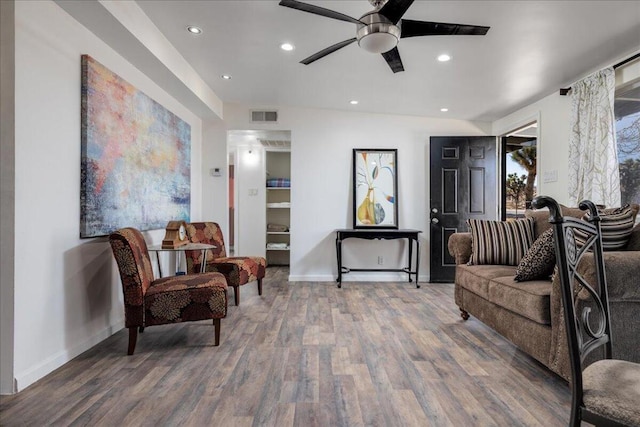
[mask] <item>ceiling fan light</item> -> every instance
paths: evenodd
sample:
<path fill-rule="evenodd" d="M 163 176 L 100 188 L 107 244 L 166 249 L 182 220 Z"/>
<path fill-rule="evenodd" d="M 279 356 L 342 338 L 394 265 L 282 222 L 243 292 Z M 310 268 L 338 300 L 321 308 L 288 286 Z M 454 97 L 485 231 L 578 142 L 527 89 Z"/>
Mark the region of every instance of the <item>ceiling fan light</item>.
<path fill-rule="evenodd" d="M 400 38 L 400 28 L 394 24 L 381 14 L 375 12 L 371 12 L 362 16 L 360 20 L 363 24 L 359 25 L 356 35 L 359 46 L 368 52 L 377 53 L 384 53 L 396 47 Z"/>
<path fill-rule="evenodd" d="M 389 33 L 377 32 L 379 33 L 372 33 L 365 35 L 361 38 L 358 41 L 359 46 L 365 50 L 372 53 L 383 53 L 388 51 L 396 47 L 398 40 L 393 34 Z"/>

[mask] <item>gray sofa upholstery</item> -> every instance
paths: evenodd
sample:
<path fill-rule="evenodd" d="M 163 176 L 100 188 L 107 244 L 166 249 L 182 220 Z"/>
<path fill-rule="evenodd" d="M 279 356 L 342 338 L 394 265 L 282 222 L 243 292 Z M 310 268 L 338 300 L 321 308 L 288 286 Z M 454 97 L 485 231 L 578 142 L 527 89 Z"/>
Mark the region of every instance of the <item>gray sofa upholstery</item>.
<path fill-rule="evenodd" d="M 518 282 L 514 281 L 516 267 L 501 265 L 467 265 L 471 254 L 471 233 L 454 233 L 448 241 L 449 252 L 456 258 L 455 291 L 455 300 L 464 319 L 470 314 L 501 334 L 522 350 L 564 378 L 569 379 L 570 370 L 561 299 L 559 279 Z M 610 301 L 613 347 L 613 357 L 640 363 L 640 223 L 633 230 L 631 237 L 624 250 L 605 252 L 605 262 Z M 548 211 L 527 211 L 526 216 L 534 218 L 536 238 L 550 227 Z M 579 266 L 580 272 L 588 279 L 596 276 L 592 257 L 587 256 Z M 563 207 L 563 216 L 581 216 L 583 211 Z"/>

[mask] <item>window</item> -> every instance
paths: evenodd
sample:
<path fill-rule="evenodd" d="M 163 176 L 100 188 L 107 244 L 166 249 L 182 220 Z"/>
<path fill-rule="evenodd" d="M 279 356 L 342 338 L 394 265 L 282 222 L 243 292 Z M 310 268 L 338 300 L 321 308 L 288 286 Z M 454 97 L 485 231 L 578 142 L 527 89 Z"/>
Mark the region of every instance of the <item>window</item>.
<path fill-rule="evenodd" d="M 618 155 L 620 172 L 621 198 L 622 205 L 629 203 L 640 203 L 640 77 L 617 88 L 615 97 L 614 106 L 616 122 L 616 137 L 618 148 Z"/>

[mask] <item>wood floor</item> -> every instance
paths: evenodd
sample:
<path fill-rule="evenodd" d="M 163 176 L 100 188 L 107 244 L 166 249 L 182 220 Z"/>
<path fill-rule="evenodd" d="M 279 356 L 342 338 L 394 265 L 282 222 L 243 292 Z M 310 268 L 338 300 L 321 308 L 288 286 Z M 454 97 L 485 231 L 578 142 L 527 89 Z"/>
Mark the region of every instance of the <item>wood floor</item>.
<path fill-rule="evenodd" d="M 124 329 L 83 354 L 20 393 L 0 398 L 0 424 L 4 426 L 21 425 L 54 425 L 127 426 L 148 425 L 241 426 L 562 426 L 568 423 L 570 393 L 567 384 L 477 320 L 462 321 L 453 300 L 453 284 L 425 284 L 419 289 L 408 283 L 345 282 L 341 290 L 333 283 L 287 282 L 287 269 L 269 268 L 262 298 L 258 296 L 255 283 L 243 287 L 240 307 L 230 304 L 228 317 L 222 320 L 221 346 L 215 348 L 213 326 L 206 322 L 150 327 L 139 337 L 135 355 L 126 356 L 127 335 Z"/>

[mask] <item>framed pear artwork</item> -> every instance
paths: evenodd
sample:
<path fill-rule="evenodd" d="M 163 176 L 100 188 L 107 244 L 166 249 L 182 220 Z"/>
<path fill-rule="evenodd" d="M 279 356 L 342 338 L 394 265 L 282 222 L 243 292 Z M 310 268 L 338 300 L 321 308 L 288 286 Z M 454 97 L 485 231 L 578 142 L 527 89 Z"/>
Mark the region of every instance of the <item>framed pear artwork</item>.
<path fill-rule="evenodd" d="M 372 228 L 398 229 L 397 170 L 397 149 L 353 149 L 353 229 Z"/>

